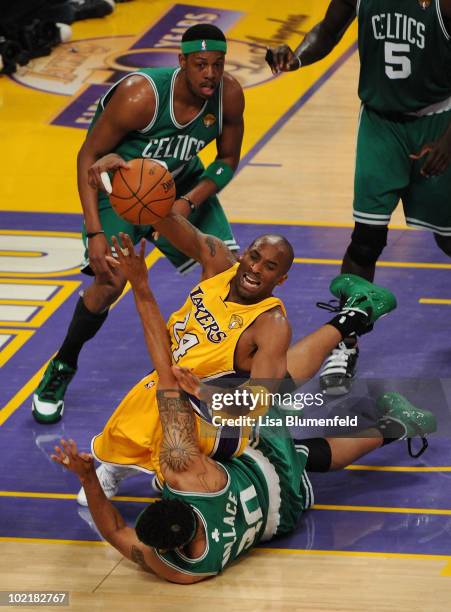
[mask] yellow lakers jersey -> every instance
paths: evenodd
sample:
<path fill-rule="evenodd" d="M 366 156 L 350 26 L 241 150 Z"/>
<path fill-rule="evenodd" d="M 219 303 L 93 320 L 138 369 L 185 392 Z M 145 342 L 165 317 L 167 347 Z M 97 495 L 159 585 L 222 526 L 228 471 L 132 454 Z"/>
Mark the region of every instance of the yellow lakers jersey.
<path fill-rule="evenodd" d="M 247 305 L 226 301 L 230 288 L 230 282 L 236 274 L 239 264 L 237 263 L 226 271 L 201 282 L 193 288 L 182 307 L 170 316 L 167 326 L 171 337 L 172 353 L 174 364 L 192 369 L 200 379 L 217 378 L 234 372 L 234 357 L 237 344 L 241 335 L 255 320 L 259 315 L 277 306 L 286 314 L 282 301 L 275 297 L 269 297 L 255 304 Z"/>
<path fill-rule="evenodd" d="M 217 379 L 234 373 L 234 357 L 235 349 L 241 335 L 260 314 L 277 306 L 285 313 L 285 309 L 280 299 L 271 297 L 252 305 L 243 305 L 225 301 L 230 289 L 230 283 L 238 268 L 238 263 L 224 272 L 202 282 L 194 287 L 181 309 L 171 315 L 167 324 L 171 339 L 173 359 L 175 364 L 193 369 L 198 377 Z M 92 451 L 95 457 L 101 461 L 115 464 L 134 466 L 145 471 L 154 471 L 163 483 L 159 462 L 159 453 L 163 437 L 156 396 L 158 376 L 155 371 L 145 377 L 132 388 L 110 418 L 101 434 L 92 440 Z M 189 397 L 195 414 L 200 449 L 206 455 L 219 460 L 240 455 L 253 437 L 252 427 L 225 426 L 217 427 L 211 423 L 211 416 L 205 406 L 201 406 L 196 398 Z"/>

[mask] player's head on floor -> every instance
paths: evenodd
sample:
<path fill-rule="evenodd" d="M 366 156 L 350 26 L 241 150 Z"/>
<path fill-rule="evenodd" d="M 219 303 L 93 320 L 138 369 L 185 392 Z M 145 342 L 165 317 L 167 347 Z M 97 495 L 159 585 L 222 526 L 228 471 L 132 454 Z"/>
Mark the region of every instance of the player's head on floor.
<path fill-rule="evenodd" d="M 197 521 L 192 507 L 184 501 L 176 499 L 163 499 L 149 505 L 141 512 L 136 521 L 135 527 L 137 536 L 139 540 L 148 546 L 162 550 L 172 550 L 186 546 L 194 537 L 197 527 Z"/>
<path fill-rule="evenodd" d="M 246 249 L 240 258 L 240 264 L 234 280 L 235 289 L 239 297 L 246 302 L 254 303 L 271 296 L 275 287 L 284 283 L 294 259 L 294 252 L 291 243 L 283 236 L 276 234 L 265 234 L 256 238 Z"/>
<path fill-rule="evenodd" d="M 197 24 L 187 29 L 182 38 L 181 48 L 182 52 L 179 56 L 180 65 L 188 87 L 191 93 L 200 98 L 207 99 L 211 97 L 219 85 L 223 75 L 227 45 L 225 37 L 222 31 L 212 24 Z"/>

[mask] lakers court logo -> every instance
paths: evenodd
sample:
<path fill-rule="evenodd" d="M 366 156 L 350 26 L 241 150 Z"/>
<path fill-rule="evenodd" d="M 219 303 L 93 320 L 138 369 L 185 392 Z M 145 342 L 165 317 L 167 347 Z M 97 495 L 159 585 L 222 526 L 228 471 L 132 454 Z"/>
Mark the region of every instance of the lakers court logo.
<path fill-rule="evenodd" d="M 86 128 L 91 121 L 98 101 L 113 84 L 128 73 L 146 67 L 165 67 L 177 65 L 182 35 L 187 28 L 197 23 L 213 23 L 226 33 L 246 14 L 235 10 L 201 7 L 193 5 L 175 4 L 155 23 L 140 36 L 124 36 L 77 40 L 58 46 L 50 56 L 37 59 L 14 76 L 15 80 L 25 86 L 52 93 L 62 94 L 73 98 L 64 110 L 51 122 L 55 125 Z M 226 70 L 238 79 L 244 88 L 257 85 L 272 78 L 264 61 L 265 49 L 264 44 L 249 37 L 249 41 L 234 40 L 229 37 L 226 61 Z M 207 118 L 213 124 L 217 119 L 212 115 Z"/>

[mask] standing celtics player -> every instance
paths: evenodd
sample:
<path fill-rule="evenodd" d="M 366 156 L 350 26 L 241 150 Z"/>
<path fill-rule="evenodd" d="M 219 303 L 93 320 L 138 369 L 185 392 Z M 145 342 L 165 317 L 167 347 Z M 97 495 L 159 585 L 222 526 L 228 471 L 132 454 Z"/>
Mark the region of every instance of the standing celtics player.
<path fill-rule="evenodd" d="M 358 22 L 358 43 L 361 66 L 358 92 L 362 102 L 357 145 L 354 206 L 355 229 L 343 260 L 342 271 L 357 274 L 369 280 L 374 279 L 375 265 L 386 244 L 389 220 L 395 207 L 402 200 L 407 224 L 433 231 L 436 243 L 447 255 L 451 254 L 451 0 L 332 0 L 324 19 L 311 30 L 294 52 L 285 45 L 269 50 L 267 60 L 274 74 L 284 71 L 293 71 L 322 59 L 334 48 L 357 14 Z M 338 346 L 326 362 L 321 375 L 321 386 L 330 394 L 346 393 L 350 387 L 356 364 L 358 352 L 355 340 L 348 339 Z"/>
<path fill-rule="evenodd" d="M 79 353 L 84 344 L 96 334 L 106 319 L 110 305 L 121 295 L 126 281 L 120 272 L 111 271 L 104 258 L 111 253 L 111 236 L 126 231 L 135 244 L 143 237 L 155 243 L 181 273 L 187 271 L 195 262 L 176 250 L 163 238 L 155 237 L 152 226 L 133 226 L 117 216 L 111 206 L 107 195 L 97 191 L 96 178 L 104 171 L 125 167 L 128 160 L 141 157 L 159 160 L 165 163 L 175 179 L 177 194 L 174 211 L 185 216 L 203 232 L 217 236 L 233 250 L 238 248 L 216 194 L 230 181 L 239 162 L 243 131 L 244 98 L 242 88 L 236 80 L 224 71 L 226 40 L 221 30 L 211 24 L 198 24 L 188 29 L 182 37 L 178 68 L 149 68 L 132 73 L 114 85 L 101 100 L 86 139 L 78 155 L 78 187 L 84 215 L 83 239 L 86 250 L 82 271 L 96 278 L 79 300 L 65 339 L 55 358 L 51 361 L 33 396 L 33 414 L 38 422 L 51 423 L 60 420 L 64 407 L 64 394 L 76 370 Z M 197 155 L 212 139 L 217 141 L 217 156 L 205 170 Z"/>

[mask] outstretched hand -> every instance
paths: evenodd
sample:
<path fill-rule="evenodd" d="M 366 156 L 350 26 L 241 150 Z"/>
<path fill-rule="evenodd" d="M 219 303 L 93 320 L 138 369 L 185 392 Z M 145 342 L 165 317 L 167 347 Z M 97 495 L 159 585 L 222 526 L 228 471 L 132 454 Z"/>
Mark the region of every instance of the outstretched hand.
<path fill-rule="evenodd" d="M 181 389 L 182 389 L 187 393 L 201 399 L 201 382 L 199 378 L 193 372 L 193 371 L 185 367 L 172 366 L 172 370 L 175 377 Z"/>
<path fill-rule="evenodd" d="M 92 188 L 100 190 L 109 194 L 112 193 L 112 187 L 108 172 L 115 171 L 120 168 L 129 169 L 131 166 L 116 153 L 110 153 L 98 159 L 88 170 L 88 183 Z"/>
<path fill-rule="evenodd" d="M 273 48 L 268 48 L 265 56 L 265 60 L 271 69 L 273 75 L 277 75 L 281 72 L 293 71 L 300 68 L 300 61 L 288 45 L 284 44 Z"/>
<path fill-rule="evenodd" d="M 95 472 L 94 467 L 94 460 L 92 455 L 84 452 L 79 453 L 75 442 L 69 438 L 69 440 L 61 439 L 60 443 L 62 447 L 56 446 L 54 447 L 56 454 L 51 454 L 51 459 L 77 475 L 82 480 L 90 474 Z"/>
<path fill-rule="evenodd" d="M 120 245 L 118 240 L 114 235 L 111 240 L 115 250 L 115 257 L 107 256 L 106 259 L 109 265 L 113 268 L 119 269 L 130 283 L 134 289 L 141 287 L 148 287 L 148 272 L 145 260 L 145 241 L 144 237 L 141 241 L 138 254 L 135 252 L 133 244 L 128 234 L 120 232 L 119 237 L 123 246 Z"/>

